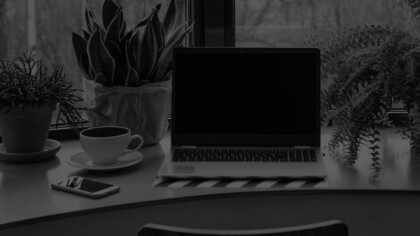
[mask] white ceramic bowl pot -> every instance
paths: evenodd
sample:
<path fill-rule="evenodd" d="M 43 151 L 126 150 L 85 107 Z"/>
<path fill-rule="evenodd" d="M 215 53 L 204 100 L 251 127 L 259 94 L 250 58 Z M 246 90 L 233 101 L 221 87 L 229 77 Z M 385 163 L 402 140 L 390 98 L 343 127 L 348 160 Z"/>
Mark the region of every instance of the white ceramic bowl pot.
<path fill-rule="evenodd" d="M 172 87 L 171 80 L 162 82 L 152 83 L 139 87 L 125 87 L 121 86 L 113 87 L 108 87 L 96 84 L 89 87 L 88 92 L 88 101 L 89 105 L 88 114 L 89 120 L 92 126 L 100 126 L 113 125 L 127 127 L 131 130 L 133 134 L 138 134 L 143 137 L 145 146 L 156 144 L 163 138 L 168 129 L 168 120 L 171 109 L 171 101 Z"/>

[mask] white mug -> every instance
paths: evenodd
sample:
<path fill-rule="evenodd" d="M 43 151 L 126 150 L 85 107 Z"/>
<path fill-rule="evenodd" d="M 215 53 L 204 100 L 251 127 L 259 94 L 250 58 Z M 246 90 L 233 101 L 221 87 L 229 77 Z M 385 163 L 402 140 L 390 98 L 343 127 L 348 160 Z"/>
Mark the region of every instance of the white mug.
<path fill-rule="evenodd" d="M 120 157 L 126 154 L 137 151 L 143 146 L 144 142 L 143 138 L 139 135 L 131 135 L 130 129 L 124 127 L 116 126 L 101 126 L 86 129 L 80 132 L 80 139 L 81 145 L 86 154 L 91 158 L 93 163 L 99 165 L 107 165 L 116 163 Z M 127 148 L 130 142 L 135 139 L 140 139 L 140 143 L 138 144 L 136 148 L 127 150 Z"/>

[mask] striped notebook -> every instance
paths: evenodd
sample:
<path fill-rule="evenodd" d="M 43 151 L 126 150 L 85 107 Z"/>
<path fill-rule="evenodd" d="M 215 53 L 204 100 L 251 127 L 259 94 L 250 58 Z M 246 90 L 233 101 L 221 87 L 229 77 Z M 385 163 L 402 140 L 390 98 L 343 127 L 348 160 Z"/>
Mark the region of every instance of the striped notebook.
<path fill-rule="evenodd" d="M 190 188 L 188 187 L 197 188 L 262 188 L 285 189 L 317 189 L 328 188 L 328 182 L 324 179 L 306 179 L 308 180 L 300 179 L 278 179 L 274 180 L 254 179 L 246 180 L 224 179 L 190 179 L 192 180 L 184 179 L 179 179 L 163 178 L 159 177 L 154 180 L 153 187 L 185 188 Z"/>

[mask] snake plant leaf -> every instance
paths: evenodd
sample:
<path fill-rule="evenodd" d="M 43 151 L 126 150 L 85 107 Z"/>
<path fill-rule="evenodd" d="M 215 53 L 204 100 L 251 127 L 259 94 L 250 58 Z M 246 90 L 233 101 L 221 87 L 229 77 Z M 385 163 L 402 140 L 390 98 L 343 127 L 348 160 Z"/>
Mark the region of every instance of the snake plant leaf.
<path fill-rule="evenodd" d="M 162 4 L 161 3 L 157 4 L 154 8 L 155 11 L 156 9 L 157 13 L 158 13 L 160 9 Z"/>
<path fill-rule="evenodd" d="M 87 44 L 86 40 L 81 36 L 79 34 L 73 33 L 72 38 L 73 45 L 75 52 L 78 64 L 84 77 L 87 79 L 92 80 L 92 77 L 88 74 L 89 64 L 87 54 L 86 55 Z"/>
<path fill-rule="evenodd" d="M 87 7 L 84 12 L 85 21 L 86 23 L 87 29 L 91 34 L 94 31 L 93 28 L 89 12 L 91 10 Z"/>
<path fill-rule="evenodd" d="M 122 39 L 126 34 L 126 24 L 124 20 L 122 22 L 122 24 L 120 32 L 120 39 Z M 124 19 L 124 17 L 122 17 L 123 19 Z"/>
<path fill-rule="evenodd" d="M 122 37 L 120 43 L 120 47 L 122 47 L 126 45 L 126 43 L 128 43 L 132 36 L 133 32 L 131 29 L 126 35 Z M 125 52 L 125 50 L 121 50 L 124 52 Z"/>
<path fill-rule="evenodd" d="M 100 30 L 102 35 L 106 34 L 105 33 L 105 30 L 98 19 L 97 18 L 93 12 L 93 10 L 88 8 L 87 9 L 87 13 L 91 26 L 91 31 L 89 32 L 93 33 L 96 30 Z"/>
<path fill-rule="evenodd" d="M 93 80 L 93 78 L 88 71 L 90 67 L 88 55 L 86 52 L 83 52 L 81 55 L 80 60 L 79 58 L 80 62 L 79 66 L 81 69 L 82 74 L 86 79 L 90 80 Z"/>
<path fill-rule="evenodd" d="M 125 59 L 123 54 L 118 44 L 112 41 L 109 41 L 105 44 L 111 55 L 115 61 L 115 72 L 112 86 L 124 85 L 126 76 L 125 67 Z"/>
<path fill-rule="evenodd" d="M 130 31 L 132 32 L 136 30 L 136 29 L 142 27 L 146 25 L 151 16 L 148 16 L 138 22 L 135 27 Z"/>
<path fill-rule="evenodd" d="M 172 77 L 172 71 L 173 70 L 169 71 L 166 75 L 164 80 L 166 81 L 171 79 Z"/>
<path fill-rule="evenodd" d="M 121 42 L 120 41 L 120 34 L 122 26 L 123 20 L 123 15 L 121 10 L 119 10 L 119 11 L 112 20 L 109 25 L 106 32 L 105 37 L 105 43 L 109 41 L 113 41 L 117 43 Z"/>
<path fill-rule="evenodd" d="M 161 47 L 159 50 L 158 55 L 153 65 L 148 77 L 150 81 L 154 81 L 155 80 L 155 76 L 159 61 L 160 58 L 162 54 L 166 47 L 165 35 L 165 31 L 163 25 L 160 21 L 157 22 L 161 23 L 158 25 L 158 29 L 160 29 L 160 32 L 157 34 L 161 37 L 157 40 L 160 40 L 161 42 Z"/>
<path fill-rule="evenodd" d="M 160 7 L 161 4 L 158 4 L 150 15 L 145 17 L 136 24 L 134 28 L 130 31 L 132 33 L 139 28 L 140 28 L 147 25 L 148 22 L 153 15 L 153 14 L 155 10 L 159 11 Z"/>
<path fill-rule="evenodd" d="M 173 42 L 183 42 L 181 41 L 185 38 L 183 37 L 192 30 L 194 25 L 194 22 L 186 21 L 178 26 L 171 32 L 166 35 L 166 40 L 165 38 L 166 44 L 167 45 L 171 45 L 176 43 Z"/>
<path fill-rule="evenodd" d="M 123 61 L 123 55 L 121 50 L 118 44 L 112 40 L 110 41 L 105 42 L 105 45 L 112 58 L 116 61 Z"/>
<path fill-rule="evenodd" d="M 89 64 L 89 74 L 91 78 L 95 78 L 96 77 L 95 74 L 94 70 L 92 66 L 92 65 Z"/>
<path fill-rule="evenodd" d="M 118 12 L 122 10 L 113 0 L 105 0 L 103 4 L 102 11 L 102 18 L 103 24 L 105 29 L 107 29 L 109 25 L 115 17 Z"/>
<path fill-rule="evenodd" d="M 82 30 L 84 39 L 87 41 L 88 41 L 91 36 L 92 35 L 88 32 L 84 30 Z"/>
<path fill-rule="evenodd" d="M 90 39 L 87 44 L 87 51 L 90 65 L 92 66 L 93 71 L 95 74 L 95 81 L 101 81 L 101 83 L 107 86 L 112 85 L 115 74 L 115 61 L 110 54 L 107 48 L 106 48 L 102 39 L 100 30 L 96 30 Z M 108 81 L 104 82 L 104 77 Z M 102 76 L 97 76 L 102 73 Z"/>
<path fill-rule="evenodd" d="M 165 32 L 168 33 L 172 31 L 175 25 L 176 21 L 176 14 L 177 10 L 176 9 L 176 5 L 174 0 L 171 0 L 162 23 L 163 23 L 163 27 Z"/>
<path fill-rule="evenodd" d="M 80 58 L 82 53 L 85 52 L 86 52 L 87 44 L 86 40 L 81 36 L 78 34 L 73 32 L 72 35 L 72 41 L 76 56 L 76 58 Z"/>
<path fill-rule="evenodd" d="M 137 73 L 136 67 L 137 69 L 137 64 L 140 62 L 141 58 L 141 54 L 139 53 L 140 49 L 141 40 L 139 30 L 136 30 L 132 35 L 129 41 L 128 42 L 126 49 L 126 60 L 129 66 L 135 69 Z"/>
<path fill-rule="evenodd" d="M 129 67 L 128 73 L 126 79 L 125 86 L 136 87 L 138 83 L 138 75 L 136 71 L 133 69 L 135 68 Z"/>
<path fill-rule="evenodd" d="M 184 22 L 184 23 L 180 25 L 167 37 L 166 42 L 166 46 L 159 60 L 158 66 L 157 67 L 155 76 L 158 81 L 163 81 L 167 73 L 171 70 L 172 66 L 172 53 L 173 49 L 179 46 L 180 46 L 184 39 L 185 35 L 192 31 L 194 24 L 195 23 Z M 185 27 L 189 24 L 190 24 L 186 30 Z"/>
<path fill-rule="evenodd" d="M 148 16 L 138 22 L 135 27 L 128 31 L 126 35 L 120 38 L 122 43 L 125 40 L 129 41 L 135 32 L 136 32 L 140 35 L 142 34 L 137 32 L 142 31 L 138 29 L 142 29 L 145 25 L 146 27 L 147 23 L 151 16 Z"/>
<path fill-rule="evenodd" d="M 126 74 L 128 70 L 129 61 L 127 59 L 127 53 L 128 43 L 131 36 L 130 37 L 126 37 L 129 35 L 127 34 L 122 38 L 120 44 L 119 42 L 119 47 L 122 54 L 123 62 L 122 62 L 125 66 Z"/>
<path fill-rule="evenodd" d="M 151 17 L 148 22 L 145 29 L 140 46 L 140 50 L 137 52 L 140 56 L 140 60 L 137 60 L 137 66 L 136 68 L 139 75 L 139 80 L 152 80 L 151 76 L 161 54 L 165 47 L 165 42 L 164 35 L 163 26 L 161 22 L 158 17 L 158 8 L 155 8 L 152 13 Z"/>

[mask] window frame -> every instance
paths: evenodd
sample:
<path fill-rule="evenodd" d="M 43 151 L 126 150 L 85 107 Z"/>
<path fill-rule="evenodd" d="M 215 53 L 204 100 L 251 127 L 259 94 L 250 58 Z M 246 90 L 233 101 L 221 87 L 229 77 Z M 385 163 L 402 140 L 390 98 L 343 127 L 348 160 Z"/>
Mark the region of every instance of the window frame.
<path fill-rule="evenodd" d="M 235 0 L 189 0 L 187 4 L 188 9 L 186 9 L 187 15 L 188 18 L 194 21 L 194 30 L 190 37 L 191 46 L 200 47 L 235 47 Z"/>

